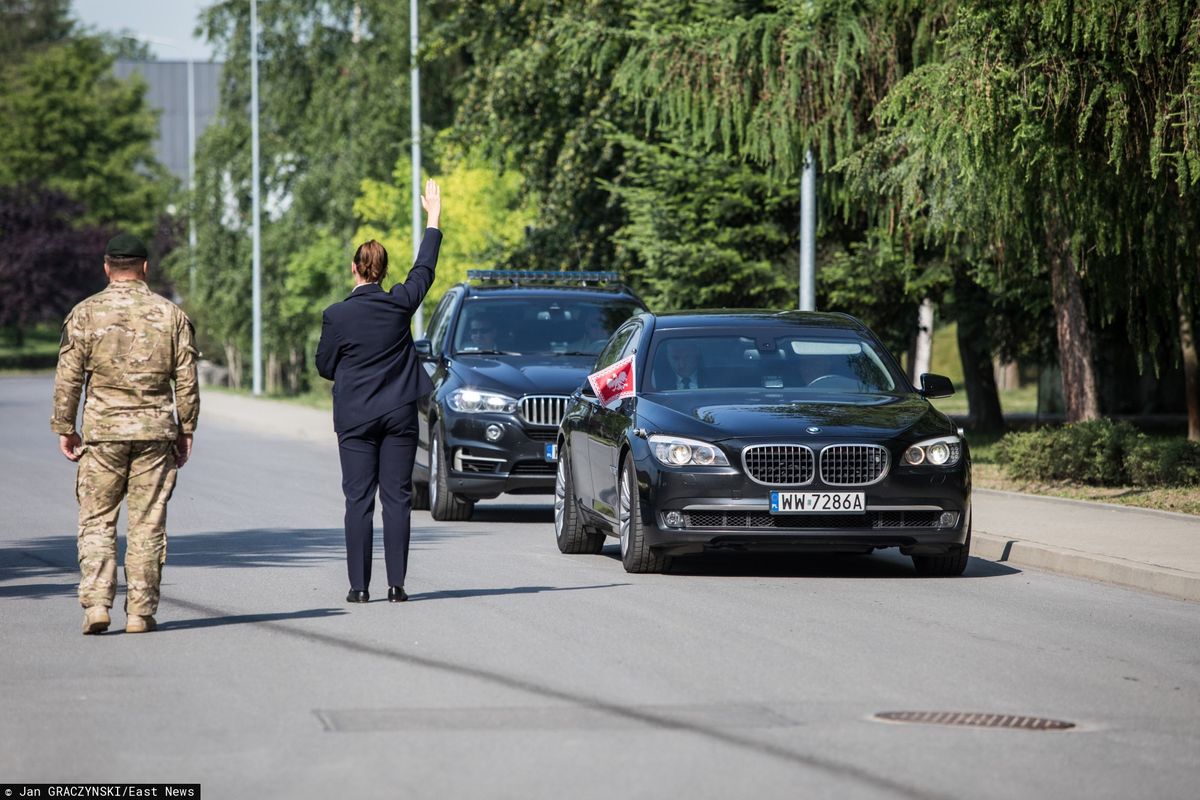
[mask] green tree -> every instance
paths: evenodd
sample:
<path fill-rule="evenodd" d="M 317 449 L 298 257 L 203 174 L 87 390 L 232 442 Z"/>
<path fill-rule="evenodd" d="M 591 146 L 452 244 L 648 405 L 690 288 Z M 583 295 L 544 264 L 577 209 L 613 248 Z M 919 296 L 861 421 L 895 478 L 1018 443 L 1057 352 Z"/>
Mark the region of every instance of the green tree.
<path fill-rule="evenodd" d="M 98 39 L 83 37 L 30 50 L 24 59 L 0 68 L 3 77 L 0 93 L 0 126 L 7 132 L 0 140 L 0 185 L 14 185 L 32 181 L 64 192 L 85 205 L 79 224 L 119 227 L 151 239 L 169 188 L 169 177 L 154 157 L 152 144 L 157 135 L 156 118 L 144 102 L 145 86 L 139 80 L 120 81 L 112 73 L 112 58 Z"/>
<path fill-rule="evenodd" d="M 466 270 L 492 267 L 518 246 L 535 217 L 520 174 L 512 170 L 501 170 L 496 163 L 477 154 L 465 154 L 446 144 L 452 152 L 441 159 L 444 173 L 431 175 L 439 182 L 444 200 L 441 225 L 447 233 L 440 252 L 436 277 L 425 304 L 430 307 L 452 286 L 466 279 Z M 353 240 L 357 243 L 373 238 L 383 243 L 390 256 L 388 283 L 404 280 L 412 260 L 410 179 L 411 169 L 409 158 L 401 158 L 396 165 L 391 182 L 365 181 L 354 209 L 360 224 Z M 349 265 L 348 252 L 342 260 Z"/>

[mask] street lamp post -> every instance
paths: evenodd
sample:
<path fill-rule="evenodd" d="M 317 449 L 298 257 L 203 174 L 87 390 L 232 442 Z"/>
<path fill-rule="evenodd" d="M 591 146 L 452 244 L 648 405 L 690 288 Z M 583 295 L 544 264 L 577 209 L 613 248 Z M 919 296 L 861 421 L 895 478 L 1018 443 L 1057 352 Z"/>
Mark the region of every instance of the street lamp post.
<path fill-rule="evenodd" d="M 414 263 L 418 255 L 423 231 L 420 196 L 421 188 L 421 129 L 419 75 L 417 53 L 419 45 L 418 28 L 418 0 L 410 0 L 410 46 L 411 126 L 412 215 L 413 257 Z M 415 313 L 415 332 L 418 337 L 424 334 L 423 308 L 419 304 Z"/>
<path fill-rule="evenodd" d="M 263 390 L 262 356 L 261 283 L 260 182 L 259 113 L 258 86 L 258 28 L 256 0 L 250 0 L 251 14 L 251 129 L 252 151 L 252 349 L 252 390 L 254 395 L 261 395 Z"/>
<path fill-rule="evenodd" d="M 816 170 L 814 154 L 811 149 L 806 151 L 801 184 L 800 266 L 799 285 L 799 309 L 803 311 L 816 311 L 815 296 L 815 232 Z"/>

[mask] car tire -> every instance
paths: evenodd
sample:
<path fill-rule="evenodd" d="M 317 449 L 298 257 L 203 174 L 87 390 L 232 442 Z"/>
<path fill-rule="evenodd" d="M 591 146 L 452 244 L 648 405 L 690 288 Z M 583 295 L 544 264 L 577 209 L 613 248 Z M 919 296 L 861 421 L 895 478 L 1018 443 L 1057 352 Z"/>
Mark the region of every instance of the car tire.
<path fill-rule="evenodd" d="M 411 510 L 417 510 L 426 511 L 430 509 L 429 492 L 429 484 L 426 482 L 419 482 L 414 480 L 412 484 L 411 501 Z"/>
<path fill-rule="evenodd" d="M 626 571 L 632 573 L 662 573 L 669 567 L 670 557 L 647 544 L 640 506 L 640 496 L 637 490 L 637 477 L 632 455 L 626 454 L 618 480 L 618 529 L 621 545 L 620 549 L 622 562 Z"/>
<path fill-rule="evenodd" d="M 573 476 L 566 453 L 560 448 L 558 465 L 556 471 L 554 506 L 554 525 L 557 544 L 560 551 L 565 554 L 596 554 L 602 551 L 606 538 L 604 534 L 590 531 L 584 526 L 578 505 L 573 483 Z"/>
<path fill-rule="evenodd" d="M 435 432 L 431 435 L 430 454 L 429 508 L 433 520 L 444 521 L 463 521 L 471 518 L 475 502 L 462 499 L 449 490 L 448 483 L 448 467 L 445 453 L 441 445 L 440 436 Z"/>
<path fill-rule="evenodd" d="M 971 530 L 969 522 L 966 540 L 964 544 L 943 555 L 913 555 L 912 558 L 916 572 L 921 576 L 934 577 L 951 577 L 960 576 L 964 571 L 969 561 L 971 540 Z"/>

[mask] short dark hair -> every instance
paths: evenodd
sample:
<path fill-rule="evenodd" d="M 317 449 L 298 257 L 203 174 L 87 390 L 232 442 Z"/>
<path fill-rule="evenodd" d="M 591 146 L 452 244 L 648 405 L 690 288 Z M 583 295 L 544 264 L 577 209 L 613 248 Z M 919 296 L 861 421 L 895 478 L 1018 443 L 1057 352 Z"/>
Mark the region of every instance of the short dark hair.
<path fill-rule="evenodd" d="M 137 271 L 147 259 L 137 256 L 114 256 L 106 255 L 103 262 L 113 271 Z"/>

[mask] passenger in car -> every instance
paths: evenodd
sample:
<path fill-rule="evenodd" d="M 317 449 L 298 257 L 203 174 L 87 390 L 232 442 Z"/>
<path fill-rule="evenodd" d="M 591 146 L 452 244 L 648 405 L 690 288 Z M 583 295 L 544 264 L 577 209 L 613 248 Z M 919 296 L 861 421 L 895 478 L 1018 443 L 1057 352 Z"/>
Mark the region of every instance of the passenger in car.
<path fill-rule="evenodd" d="M 704 388 L 709 385 L 701 359 L 700 348 L 697 342 L 685 339 L 673 339 L 666 341 L 665 348 L 667 369 L 661 373 L 657 388 L 664 389 L 687 389 Z M 663 356 L 659 356 L 660 362 Z"/>

